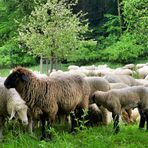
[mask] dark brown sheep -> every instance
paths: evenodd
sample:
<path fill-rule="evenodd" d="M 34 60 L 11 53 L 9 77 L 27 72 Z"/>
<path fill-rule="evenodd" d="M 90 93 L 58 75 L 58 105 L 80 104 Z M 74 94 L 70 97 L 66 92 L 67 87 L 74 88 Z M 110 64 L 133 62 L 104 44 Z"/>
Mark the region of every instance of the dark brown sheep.
<path fill-rule="evenodd" d="M 26 102 L 31 111 L 36 112 L 36 109 L 40 109 L 42 113 L 40 116 L 40 118 L 42 125 L 42 135 L 41 139 L 43 139 L 46 137 L 45 130 L 45 122 L 48 121 L 48 125 L 50 129 L 50 123 L 55 120 L 55 115 L 56 117 L 57 113 L 69 115 L 71 111 L 80 110 L 76 112 L 82 113 L 81 109 L 88 109 L 89 95 L 90 91 L 88 83 L 81 77 L 77 75 L 62 74 L 61 76 L 59 75 L 51 78 L 45 77 L 37 77 L 34 73 L 27 69 L 22 67 L 16 67 L 12 72 L 6 79 L 4 84 L 6 88 L 15 88 L 21 96 Z M 72 123 L 71 132 L 75 131 L 76 124 L 75 117 L 72 113 L 71 116 Z M 80 119 L 80 113 L 79 115 L 78 113 L 79 117 Z M 51 135 L 49 134 L 49 139 Z"/>

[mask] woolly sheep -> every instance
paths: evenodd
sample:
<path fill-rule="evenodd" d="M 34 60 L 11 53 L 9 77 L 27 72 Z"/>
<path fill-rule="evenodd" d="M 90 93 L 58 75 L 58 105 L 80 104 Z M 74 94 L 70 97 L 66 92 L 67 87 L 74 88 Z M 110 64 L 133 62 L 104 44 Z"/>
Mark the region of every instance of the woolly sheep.
<path fill-rule="evenodd" d="M 131 123 L 132 119 L 133 120 L 131 115 L 132 113 L 132 109 L 130 109 L 124 110 L 126 109 L 122 110 L 122 114 L 121 117 L 123 122 L 127 124 Z M 119 89 L 129 87 L 127 84 L 121 83 L 110 83 L 110 88 L 113 89 Z"/>
<path fill-rule="evenodd" d="M 68 70 L 75 70 L 79 69 L 79 66 L 74 65 L 70 65 L 69 67 L 68 65 Z"/>
<path fill-rule="evenodd" d="M 127 65 L 123 66 L 123 69 L 131 69 L 131 70 L 135 69 L 135 65 L 133 64 L 125 64 Z"/>
<path fill-rule="evenodd" d="M 118 68 L 114 70 L 113 73 L 113 74 L 124 75 L 131 75 L 132 77 L 133 71 L 129 69 L 127 69 Z"/>
<path fill-rule="evenodd" d="M 138 64 L 136 65 L 136 69 L 143 68 L 143 67 L 148 65 L 147 63 L 143 64 Z"/>
<path fill-rule="evenodd" d="M 135 79 L 136 81 L 142 85 L 144 85 L 148 84 L 148 80 L 144 79 Z"/>
<path fill-rule="evenodd" d="M 63 75 L 55 77 L 43 78 L 39 78 L 32 73 L 32 72 L 25 68 L 21 67 L 16 67 L 13 71 L 7 78 L 4 83 L 6 88 L 15 88 L 21 96 L 26 102 L 26 103 L 30 109 L 30 110 L 34 112 L 38 107 L 43 113 L 40 118 L 42 125 L 42 135 L 41 139 L 45 139 L 46 138 L 45 129 L 45 121 L 48 121 L 48 126 L 50 129 L 50 123 L 55 120 L 55 117 L 57 113 L 59 113 L 69 115 L 71 111 L 75 111 L 76 109 L 80 109 L 75 113 L 79 113 L 76 117 L 80 118 L 82 113 L 81 109 L 88 109 L 89 95 L 89 87 L 86 81 L 81 77 L 76 75 L 77 76 L 71 75 Z M 71 132 L 75 132 L 76 122 L 74 114 L 71 114 L 71 118 L 72 122 Z M 50 133 L 49 135 L 48 134 L 49 138 L 51 137 Z"/>
<path fill-rule="evenodd" d="M 145 80 L 148 80 L 148 75 L 146 75 Z"/>
<path fill-rule="evenodd" d="M 13 89 L 8 90 L 4 87 L 3 83 L 0 83 L 0 138 L 1 140 L 3 136 L 2 131 L 4 126 L 5 120 L 6 122 L 6 117 L 9 116 L 9 120 L 11 120 L 15 115 L 17 113 L 19 118 L 22 122 L 25 126 L 26 125 L 28 124 L 27 111 L 27 106 L 25 104 L 25 100 L 24 102 L 16 91 L 17 90 Z"/>
<path fill-rule="evenodd" d="M 138 73 L 140 78 L 143 79 L 148 75 L 148 66 L 145 66 L 137 70 Z"/>
<path fill-rule="evenodd" d="M 119 75 L 113 74 L 110 74 L 106 75 L 102 78 L 104 78 L 110 83 L 119 83 L 117 82 L 122 83 L 129 85 L 130 86 L 134 86 L 141 85 L 141 83 L 137 82 L 133 77 L 126 75 Z"/>
<path fill-rule="evenodd" d="M 93 97 L 94 103 L 96 103 L 98 105 L 102 105 L 112 112 L 112 114 L 114 122 L 114 126 L 115 132 L 118 132 L 119 130 L 119 124 L 118 126 L 119 120 L 119 115 L 121 115 L 121 110 L 122 108 L 127 109 L 134 108 L 138 107 L 140 115 L 140 121 L 139 126 L 140 128 L 144 128 L 145 121 L 147 121 L 147 131 L 148 129 L 148 92 L 148 88 L 141 86 L 132 86 L 134 87 L 130 87 L 119 89 L 113 89 L 107 92 L 97 91 L 94 93 Z"/>
<path fill-rule="evenodd" d="M 108 83 L 110 84 L 110 88 L 113 89 L 118 89 L 128 87 L 128 85 L 124 83 Z"/>
<path fill-rule="evenodd" d="M 104 78 L 98 77 L 85 77 L 84 79 L 87 81 L 90 87 L 90 88 L 89 102 L 91 105 L 92 101 L 92 94 L 96 91 L 98 90 L 103 91 L 108 91 L 110 89 L 110 85 Z M 102 113 L 103 123 L 104 124 L 106 125 L 107 124 L 106 109 L 102 107 L 100 108 L 98 109 L 100 109 Z"/>

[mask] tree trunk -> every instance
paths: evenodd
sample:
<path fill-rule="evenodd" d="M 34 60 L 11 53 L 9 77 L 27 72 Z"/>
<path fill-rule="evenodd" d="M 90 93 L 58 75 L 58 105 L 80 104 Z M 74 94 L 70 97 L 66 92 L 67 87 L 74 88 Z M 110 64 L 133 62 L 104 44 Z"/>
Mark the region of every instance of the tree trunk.
<path fill-rule="evenodd" d="M 120 0 L 117 0 L 117 4 L 118 14 L 120 26 L 120 32 L 122 35 L 122 22 L 121 13 Z"/>
<path fill-rule="evenodd" d="M 40 73 L 43 73 L 43 58 L 41 54 L 40 61 Z"/>

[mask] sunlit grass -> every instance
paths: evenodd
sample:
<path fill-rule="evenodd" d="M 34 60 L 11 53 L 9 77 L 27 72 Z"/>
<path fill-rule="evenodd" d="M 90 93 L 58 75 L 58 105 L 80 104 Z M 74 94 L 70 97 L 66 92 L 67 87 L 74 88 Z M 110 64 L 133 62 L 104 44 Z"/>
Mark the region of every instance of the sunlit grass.
<path fill-rule="evenodd" d="M 121 130 L 119 134 L 114 134 L 112 128 L 112 124 L 108 126 L 93 127 L 89 128 L 88 128 L 82 131 L 79 131 L 76 135 L 72 135 L 67 132 L 69 131 L 61 126 L 56 125 L 53 130 L 52 129 L 53 135 L 52 140 L 47 142 L 45 141 L 40 141 L 39 138 L 40 132 L 39 128 L 37 133 L 37 131 L 33 134 L 37 136 L 34 138 L 31 136 L 26 132 L 24 132 L 20 129 L 5 129 L 5 133 L 4 140 L 0 145 L 1 148 L 30 148 L 41 148 L 51 147 L 58 148 L 80 148 L 78 147 L 87 148 L 99 148 L 97 147 L 104 148 L 140 148 L 138 147 L 143 148 L 148 146 L 148 142 L 147 138 L 148 136 L 148 132 L 145 130 L 140 130 L 139 131 L 137 123 L 136 125 L 128 125 L 130 126 L 121 125 Z"/>

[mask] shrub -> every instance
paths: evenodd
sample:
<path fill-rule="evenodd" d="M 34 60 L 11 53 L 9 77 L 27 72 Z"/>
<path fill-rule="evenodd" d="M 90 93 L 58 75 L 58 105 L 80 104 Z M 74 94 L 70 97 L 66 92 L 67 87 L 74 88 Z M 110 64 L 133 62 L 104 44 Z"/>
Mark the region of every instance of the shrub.
<path fill-rule="evenodd" d="M 104 50 L 100 51 L 98 56 L 99 56 L 101 60 L 104 60 L 112 62 L 127 63 L 132 62 L 136 59 L 143 54 L 144 48 L 143 50 L 143 46 L 137 44 L 137 40 L 136 40 L 135 36 L 132 35 L 128 33 L 125 33 L 120 39 L 120 40 L 115 43 Z"/>

